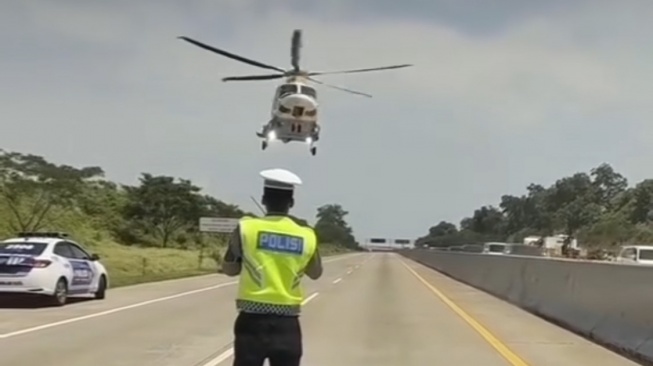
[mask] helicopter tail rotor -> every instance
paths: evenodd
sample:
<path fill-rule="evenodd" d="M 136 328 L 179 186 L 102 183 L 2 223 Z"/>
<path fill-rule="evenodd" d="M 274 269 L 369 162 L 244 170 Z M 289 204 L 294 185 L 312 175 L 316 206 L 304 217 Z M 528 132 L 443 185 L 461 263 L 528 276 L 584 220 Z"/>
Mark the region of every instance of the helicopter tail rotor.
<path fill-rule="evenodd" d="M 300 58 L 300 50 L 302 46 L 301 38 L 301 30 L 297 29 L 293 33 L 291 43 L 291 63 L 293 67 L 295 72 L 299 72 L 300 70 L 299 62 Z"/>

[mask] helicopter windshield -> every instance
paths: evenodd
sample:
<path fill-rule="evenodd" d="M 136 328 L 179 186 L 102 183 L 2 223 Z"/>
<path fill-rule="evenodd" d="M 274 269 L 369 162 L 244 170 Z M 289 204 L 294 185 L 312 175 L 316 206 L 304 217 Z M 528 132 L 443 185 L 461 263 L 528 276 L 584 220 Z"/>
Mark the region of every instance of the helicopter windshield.
<path fill-rule="evenodd" d="M 279 97 L 281 97 L 288 94 L 293 94 L 298 92 L 297 88 L 298 89 L 296 84 L 284 84 L 279 87 L 277 93 Z"/>
<path fill-rule="evenodd" d="M 313 88 L 308 86 L 302 85 L 301 88 L 301 94 L 307 95 L 314 99 L 318 99 L 317 98 L 316 90 Z"/>

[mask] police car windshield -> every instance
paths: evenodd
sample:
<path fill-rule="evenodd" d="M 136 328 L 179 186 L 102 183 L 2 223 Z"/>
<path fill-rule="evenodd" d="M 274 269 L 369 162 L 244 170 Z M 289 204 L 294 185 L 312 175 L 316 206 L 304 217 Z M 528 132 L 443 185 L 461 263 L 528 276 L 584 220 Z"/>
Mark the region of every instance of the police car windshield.
<path fill-rule="evenodd" d="M 48 244 L 41 243 L 37 243 L 25 242 L 10 242 L 0 243 L 0 255 L 5 254 L 19 254 L 36 256 L 40 255 L 44 251 Z"/>

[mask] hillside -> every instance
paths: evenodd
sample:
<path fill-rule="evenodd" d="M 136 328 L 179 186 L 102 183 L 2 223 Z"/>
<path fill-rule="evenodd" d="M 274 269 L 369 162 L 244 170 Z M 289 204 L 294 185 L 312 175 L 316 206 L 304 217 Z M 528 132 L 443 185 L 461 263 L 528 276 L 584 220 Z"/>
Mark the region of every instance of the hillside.
<path fill-rule="evenodd" d="M 40 156 L 0 150 L 0 238 L 10 237 L 21 231 L 64 231 L 90 251 L 97 253 L 110 272 L 113 286 L 117 286 L 217 272 L 220 266 L 220 259 L 225 250 L 226 237 L 218 235 L 198 232 L 198 218 L 208 216 L 236 218 L 248 213 L 233 205 L 206 194 L 189 180 L 142 173 L 137 186 L 122 185 L 106 180 L 101 167 L 74 167 L 52 163 Z M 357 245 L 344 219 L 346 212 L 338 205 L 326 205 L 318 209 L 316 227 L 322 255 L 330 255 L 356 249 Z"/>

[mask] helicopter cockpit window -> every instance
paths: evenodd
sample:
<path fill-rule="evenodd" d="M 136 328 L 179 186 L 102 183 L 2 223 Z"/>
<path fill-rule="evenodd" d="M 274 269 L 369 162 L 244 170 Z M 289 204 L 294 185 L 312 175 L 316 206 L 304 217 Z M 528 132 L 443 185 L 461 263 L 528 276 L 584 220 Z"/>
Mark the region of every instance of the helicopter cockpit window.
<path fill-rule="evenodd" d="M 316 91 L 314 88 L 307 86 L 302 86 L 301 89 L 301 94 L 307 95 L 313 98 L 313 99 L 317 99 L 317 96 Z"/>
<path fill-rule="evenodd" d="M 283 84 L 285 85 L 281 85 L 278 89 L 278 96 L 281 97 L 288 94 L 292 94 L 297 93 L 297 85 L 295 84 Z"/>

